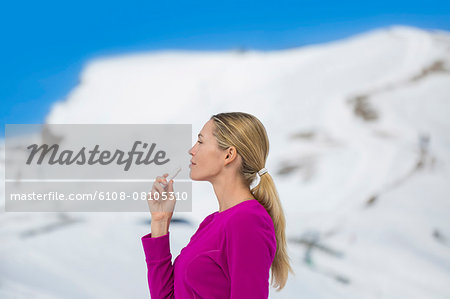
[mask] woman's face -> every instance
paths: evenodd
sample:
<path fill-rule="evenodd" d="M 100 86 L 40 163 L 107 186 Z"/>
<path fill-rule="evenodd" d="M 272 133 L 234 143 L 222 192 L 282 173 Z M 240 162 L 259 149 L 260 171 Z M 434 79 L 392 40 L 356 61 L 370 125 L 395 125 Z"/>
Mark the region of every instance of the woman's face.
<path fill-rule="evenodd" d="M 209 120 L 203 127 L 198 136 L 197 142 L 195 144 L 189 151 L 189 153 L 192 157 L 190 167 L 190 179 L 198 181 L 210 181 L 221 172 L 224 166 L 224 159 L 226 155 L 226 152 L 219 149 L 217 141 L 213 134 L 214 126 L 213 120 Z"/>

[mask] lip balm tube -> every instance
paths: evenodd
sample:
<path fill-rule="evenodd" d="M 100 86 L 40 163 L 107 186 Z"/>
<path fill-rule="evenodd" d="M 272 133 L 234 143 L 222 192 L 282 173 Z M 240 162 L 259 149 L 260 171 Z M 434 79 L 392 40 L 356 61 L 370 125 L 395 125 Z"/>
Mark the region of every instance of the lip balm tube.
<path fill-rule="evenodd" d="M 175 169 L 172 173 L 172 175 L 170 175 L 166 178 L 167 182 L 170 182 L 170 180 L 174 179 L 179 173 L 182 169 L 182 167 L 179 167 Z M 162 182 L 160 183 L 164 189 L 167 189 L 168 185 L 164 185 Z"/>

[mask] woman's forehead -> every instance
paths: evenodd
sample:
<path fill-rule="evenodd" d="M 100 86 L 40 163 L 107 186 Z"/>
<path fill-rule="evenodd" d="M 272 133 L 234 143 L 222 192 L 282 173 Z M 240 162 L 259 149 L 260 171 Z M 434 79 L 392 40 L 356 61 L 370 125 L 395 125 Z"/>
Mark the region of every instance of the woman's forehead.
<path fill-rule="evenodd" d="M 212 135 L 213 128 L 213 124 L 211 120 L 204 125 L 202 129 L 198 135 L 200 137 L 206 137 Z"/>

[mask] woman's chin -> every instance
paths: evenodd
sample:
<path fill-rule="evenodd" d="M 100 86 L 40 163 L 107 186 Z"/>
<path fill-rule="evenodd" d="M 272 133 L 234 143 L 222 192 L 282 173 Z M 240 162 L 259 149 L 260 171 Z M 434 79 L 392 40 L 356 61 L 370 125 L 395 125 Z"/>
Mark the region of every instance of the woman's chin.
<path fill-rule="evenodd" d="M 189 174 L 190 179 L 194 181 L 198 180 L 196 176 L 194 175 L 192 175 L 192 170 Z"/>
<path fill-rule="evenodd" d="M 190 172 L 189 176 L 191 180 L 196 181 L 205 181 L 205 179 L 201 177 L 193 175 L 192 176 L 192 172 Z"/>

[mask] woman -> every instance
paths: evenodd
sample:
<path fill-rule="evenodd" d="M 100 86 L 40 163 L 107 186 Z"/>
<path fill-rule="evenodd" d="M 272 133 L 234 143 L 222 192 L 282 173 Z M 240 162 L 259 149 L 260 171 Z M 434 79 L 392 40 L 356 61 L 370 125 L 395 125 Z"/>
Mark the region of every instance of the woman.
<path fill-rule="evenodd" d="M 219 210 L 211 214 L 204 219 L 186 247 L 179 253 L 172 266 L 169 242 L 169 226 L 175 201 L 148 201 L 151 213 L 151 233 L 142 237 L 148 272 L 148 282 L 152 298 L 268 298 L 269 288 L 269 273 L 271 269 L 271 283 L 280 290 L 285 286 L 289 271 L 292 271 L 286 249 L 285 230 L 285 218 L 273 180 L 264 167 L 269 149 L 269 144 L 265 128 L 257 118 L 247 113 L 236 112 L 213 115 L 201 130 L 197 143 L 188 151 L 192 158 L 190 168 L 190 176 L 193 181 L 209 181 L 213 186 L 219 205 Z M 167 173 L 161 177 L 157 177 L 151 192 L 165 192 L 160 183 L 167 187 L 168 192 L 173 191 L 173 180 L 166 182 Z M 250 191 L 250 184 L 260 175 L 260 183 Z"/>

